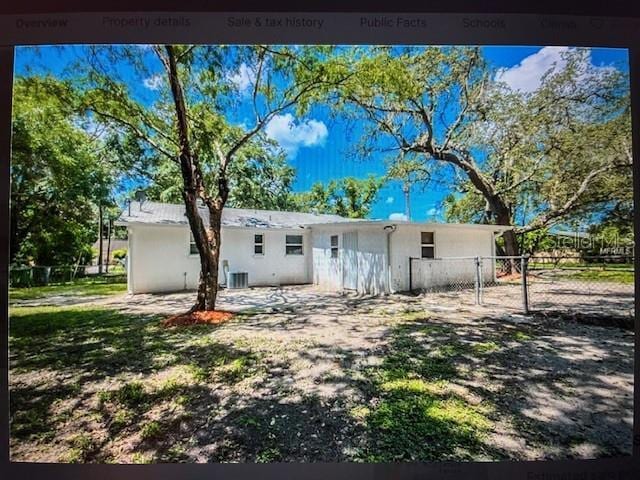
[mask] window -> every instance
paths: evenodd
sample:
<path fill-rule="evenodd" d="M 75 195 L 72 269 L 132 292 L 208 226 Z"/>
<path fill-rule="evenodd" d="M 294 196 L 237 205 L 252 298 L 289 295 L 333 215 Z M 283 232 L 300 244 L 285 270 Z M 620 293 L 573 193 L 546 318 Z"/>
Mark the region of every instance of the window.
<path fill-rule="evenodd" d="M 303 235 L 286 235 L 286 255 L 303 255 Z"/>
<path fill-rule="evenodd" d="M 421 258 L 435 258 L 434 232 L 421 232 Z"/>
<path fill-rule="evenodd" d="M 192 255 L 196 255 L 199 253 L 195 241 L 192 231 L 191 233 L 190 231 L 189 251 L 189 254 Z"/>
<path fill-rule="evenodd" d="M 255 234 L 254 237 L 254 254 L 257 255 L 264 255 L 264 235 L 262 234 Z"/>
<path fill-rule="evenodd" d="M 333 234 L 330 238 L 331 252 L 331 258 L 338 258 L 338 236 Z"/>

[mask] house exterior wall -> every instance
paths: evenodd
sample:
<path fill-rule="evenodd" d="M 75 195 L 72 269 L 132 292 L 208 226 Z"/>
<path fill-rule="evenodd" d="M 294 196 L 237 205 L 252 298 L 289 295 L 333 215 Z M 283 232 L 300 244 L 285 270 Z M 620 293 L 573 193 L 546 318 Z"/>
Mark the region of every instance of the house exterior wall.
<path fill-rule="evenodd" d="M 452 280 L 461 282 L 474 281 L 475 267 L 473 260 L 461 260 L 447 259 L 447 257 L 463 257 L 490 256 L 494 255 L 494 239 L 493 232 L 484 230 L 447 227 L 428 228 L 418 225 L 398 225 L 397 230 L 391 235 L 391 283 L 393 291 L 409 291 L 409 257 L 421 259 L 421 231 L 434 231 L 435 258 L 440 260 L 414 260 L 412 266 L 413 288 L 426 288 L 419 280 L 422 276 L 422 283 L 431 283 L 431 286 L 443 285 Z M 494 278 L 494 268 L 492 262 L 484 262 L 491 264 L 484 267 L 483 274 L 488 281 Z"/>
<path fill-rule="evenodd" d="M 229 228 L 223 228 L 219 280 L 221 284 L 225 283 L 223 264 L 226 259 L 229 266 L 229 272 L 249 272 L 249 286 L 311 283 L 311 248 L 309 231 L 301 229 L 288 230 Z M 184 226 L 136 225 L 129 227 L 128 289 L 130 293 L 170 292 L 197 288 L 200 267 L 198 255 L 189 254 L 190 231 Z M 285 238 L 287 234 L 303 235 L 303 255 L 285 255 Z M 264 235 L 264 255 L 254 255 L 254 236 L 257 232 Z"/>
<path fill-rule="evenodd" d="M 357 286 L 356 290 L 360 293 L 379 294 L 386 292 L 387 276 L 387 263 L 386 234 L 381 226 L 348 227 L 343 226 L 335 227 L 312 227 L 311 239 L 313 248 L 312 261 L 313 283 L 326 290 L 342 290 L 344 285 L 343 279 L 345 264 L 345 255 L 343 247 L 343 233 L 357 231 L 358 235 L 357 246 Z M 331 249 L 330 240 L 332 235 L 338 235 L 338 258 L 331 258 Z"/>
<path fill-rule="evenodd" d="M 270 285 L 302 284 L 311 282 L 311 254 L 310 231 L 301 229 L 257 229 L 223 228 L 222 235 L 221 267 L 224 260 L 229 261 L 229 272 L 249 272 L 249 286 Z M 303 255 L 287 255 L 285 250 L 286 240 L 286 235 L 303 235 Z M 264 234 L 264 255 L 254 255 L 254 234 Z M 225 283 L 224 274 L 221 270 L 219 279 L 220 283 Z"/>
<path fill-rule="evenodd" d="M 409 257 L 421 259 L 421 231 L 434 231 L 436 260 L 417 260 L 412 263 L 412 283 L 414 288 L 423 288 L 444 282 L 459 281 L 474 282 L 475 266 L 472 260 L 453 260 L 446 257 L 494 256 L 494 239 L 493 232 L 471 228 L 429 226 L 398 224 L 395 231 L 389 235 L 384 229 L 384 224 L 370 225 L 338 224 L 334 226 L 315 226 L 310 229 L 289 229 L 223 228 L 219 283 L 225 284 L 223 262 L 228 262 L 229 272 L 249 272 L 249 286 L 313 283 L 326 290 L 342 290 L 344 269 L 343 233 L 357 231 L 357 289 L 358 293 L 377 294 L 409 290 Z M 189 254 L 189 229 L 184 226 L 142 225 L 129 225 L 128 287 L 130 293 L 168 292 L 196 288 L 199 275 L 199 256 Z M 285 240 L 287 234 L 303 235 L 303 255 L 286 255 Z M 264 235 L 264 255 L 254 255 L 254 236 L 257 232 Z M 485 262 L 483 274 L 487 280 L 493 279 L 495 274 L 492 262 Z M 331 235 L 338 235 L 338 258 L 331 258 Z M 390 263 L 387 255 L 390 250 Z"/>

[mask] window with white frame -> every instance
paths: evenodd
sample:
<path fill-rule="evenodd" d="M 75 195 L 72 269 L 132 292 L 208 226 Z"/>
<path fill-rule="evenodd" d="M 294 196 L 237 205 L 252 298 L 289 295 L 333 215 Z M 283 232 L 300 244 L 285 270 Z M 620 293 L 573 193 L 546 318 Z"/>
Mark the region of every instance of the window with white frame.
<path fill-rule="evenodd" d="M 285 249 L 286 255 L 303 255 L 303 235 L 286 235 L 286 242 Z"/>
<path fill-rule="evenodd" d="M 421 258 L 425 258 L 430 259 L 435 258 L 435 253 L 434 232 L 421 232 Z"/>
<path fill-rule="evenodd" d="M 338 235 L 332 235 L 330 238 L 330 247 L 331 253 L 330 255 L 332 259 L 334 259 L 338 258 L 338 252 L 339 242 Z"/>
<path fill-rule="evenodd" d="M 199 252 L 192 232 L 190 232 L 189 239 L 189 254 L 192 255 L 197 255 Z"/>
<path fill-rule="evenodd" d="M 254 255 L 264 255 L 264 235 L 262 234 L 255 234 L 254 237 Z"/>

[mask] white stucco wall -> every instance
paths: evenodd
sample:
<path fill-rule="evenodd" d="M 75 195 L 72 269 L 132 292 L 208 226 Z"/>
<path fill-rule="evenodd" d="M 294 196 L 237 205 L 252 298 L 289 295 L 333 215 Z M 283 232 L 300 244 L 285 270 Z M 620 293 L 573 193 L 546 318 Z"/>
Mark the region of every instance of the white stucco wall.
<path fill-rule="evenodd" d="M 343 289 L 343 232 L 358 231 L 357 276 L 357 290 L 361 293 L 380 294 L 388 291 L 389 281 L 393 292 L 407 291 L 409 287 L 409 257 L 421 258 L 421 231 L 435 231 L 435 258 L 489 256 L 494 255 L 494 240 L 492 231 L 446 226 L 397 225 L 396 231 L 390 237 L 390 276 L 387 266 L 387 234 L 384 230 L 384 224 L 354 226 L 342 224 L 334 226 L 314 226 L 312 230 L 304 229 L 287 230 L 223 228 L 220 274 L 219 281 L 224 284 L 223 262 L 228 260 L 230 272 L 249 272 L 249 286 L 314 283 L 322 288 L 334 291 Z M 183 226 L 138 225 L 129 226 L 129 289 L 130 293 L 167 292 L 196 288 L 199 274 L 199 257 L 189 254 L 189 229 Z M 424 282 L 447 282 L 454 278 L 473 282 L 475 272 L 472 261 L 437 260 L 431 261 L 414 261 L 413 287 L 420 288 L 419 278 Z M 287 234 L 303 234 L 303 255 L 285 255 L 285 238 Z M 254 233 L 264 234 L 264 256 L 254 255 Z M 339 254 L 337 259 L 331 258 L 330 235 L 338 235 Z M 487 262 L 483 273 L 488 280 L 494 277 L 493 263 Z"/>
<path fill-rule="evenodd" d="M 374 226 L 365 226 L 356 228 L 344 226 L 328 227 L 312 227 L 312 242 L 313 248 L 312 261 L 313 283 L 326 290 L 342 290 L 345 261 L 342 234 L 346 232 L 358 231 L 357 270 L 357 291 L 363 293 L 380 294 L 386 292 L 387 277 L 386 272 L 387 256 L 386 251 L 386 235 L 381 224 Z M 330 239 L 332 235 L 337 235 L 339 240 L 338 258 L 331 258 Z"/>
<path fill-rule="evenodd" d="M 448 259 L 446 257 L 463 257 L 490 256 L 494 254 L 494 239 L 493 232 L 479 229 L 441 226 L 425 228 L 419 225 L 398 225 L 396 232 L 391 236 L 391 262 L 392 266 L 391 281 L 393 291 L 405 291 L 409 289 L 409 257 L 421 258 L 421 231 L 434 231 L 435 257 L 443 260 L 417 260 L 413 262 L 413 271 L 414 287 L 419 288 L 425 287 L 419 283 L 421 275 L 423 282 L 437 282 L 440 286 L 452 280 L 459 281 L 474 281 L 475 270 L 473 261 Z M 487 279 L 493 278 L 493 270 L 489 264 L 483 273 Z"/>
<path fill-rule="evenodd" d="M 230 272 L 249 272 L 249 286 L 311 283 L 311 248 L 309 232 L 301 229 L 285 230 L 223 228 L 219 282 L 224 284 L 223 261 L 228 260 Z M 189 255 L 189 229 L 183 226 L 141 225 L 131 225 L 129 229 L 129 257 L 128 288 L 130 293 L 168 292 L 196 288 L 200 271 L 198 255 Z M 285 255 L 285 238 L 287 234 L 303 235 L 303 255 Z M 254 255 L 254 237 L 255 233 L 262 233 L 264 237 L 264 255 Z"/>

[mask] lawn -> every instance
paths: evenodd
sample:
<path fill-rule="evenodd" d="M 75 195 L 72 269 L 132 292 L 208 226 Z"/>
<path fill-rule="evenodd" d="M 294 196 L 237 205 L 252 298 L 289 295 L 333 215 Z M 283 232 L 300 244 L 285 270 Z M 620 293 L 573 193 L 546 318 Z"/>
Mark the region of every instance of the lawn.
<path fill-rule="evenodd" d="M 529 459 L 606 456 L 630 450 L 630 425 L 606 419 L 632 417 L 633 337 L 629 332 L 578 325 L 516 326 L 468 312 L 437 315 L 408 304 L 419 300 L 402 298 L 350 303 L 342 299 L 290 307 L 283 313 L 252 312 L 240 315 L 225 325 L 163 328 L 159 316 L 126 314 L 100 306 L 14 307 L 10 310 L 10 389 L 11 459 L 18 461 L 71 462 L 220 462 L 329 461 L 366 462 Z M 566 424 L 566 420 L 606 406 L 608 415 L 593 415 L 588 424 Z M 614 385 L 619 389 L 604 406 L 597 392 Z M 548 388 L 557 400 L 550 410 L 542 410 L 550 400 Z M 592 358 L 594 352 L 608 351 L 606 357 Z"/>
<path fill-rule="evenodd" d="M 635 276 L 633 270 L 613 269 L 602 270 L 596 268 L 592 269 L 587 269 L 579 270 L 575 272 L 571 272 L 564 275 L 565 278 L 574 279 L 582 281 L 609 282 L 627 284 L 633 284 Z"/>
<path fill-rule="evenodd" d="M 534 273 L 538 271 L 554 271 L 554 276 L 582 281 L 609 282 L 626 284 L 630 284 L 634 283 L 634 268 L 632 264 L 608 264 L 604 265 L 600 264 L 570 263 L 557 265 L 549 263 L 532 263 L 529 264 L 530 272 Z"/>
<path fill-rule="evenodd" d="M 91 277 L 78 279 L 70 283 L 24 288 L 9 288 L 9 297 L 10 301 L 32 300 L 54 296 L 86 296 L 111 295 L 126 292 L 127 287 L 126 282 L 122 282 L 122 278 L 114 277 L 105 276 L 101 277 Z"/>

